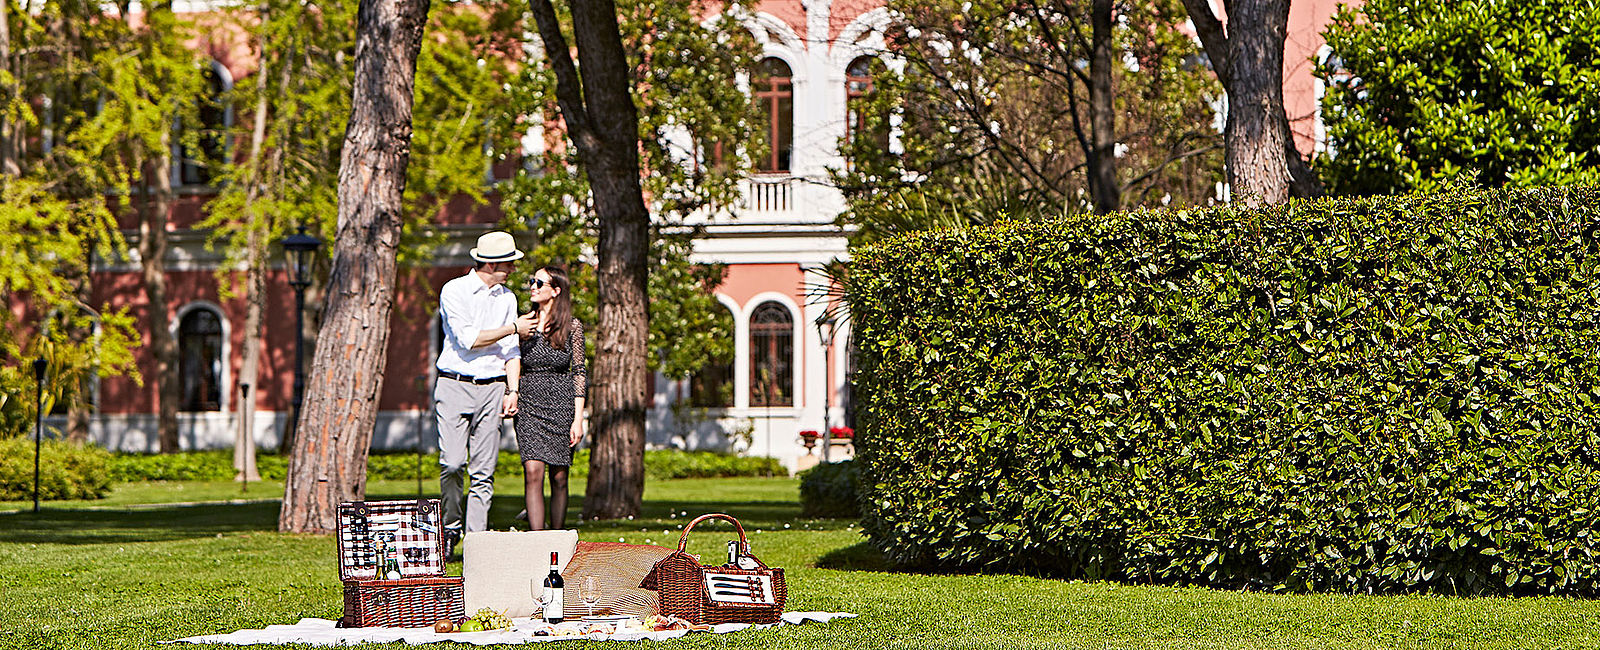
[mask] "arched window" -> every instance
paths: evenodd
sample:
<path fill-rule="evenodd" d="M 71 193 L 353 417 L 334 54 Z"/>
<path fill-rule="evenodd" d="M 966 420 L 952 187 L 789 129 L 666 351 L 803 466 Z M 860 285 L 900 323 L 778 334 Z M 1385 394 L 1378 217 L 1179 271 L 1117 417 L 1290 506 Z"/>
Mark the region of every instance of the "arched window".
<path fill-rule="evenodd" d="M 735 406 L 733 374 L 734 370 L 734 360 L 731 354 L 726 359 L 711 359 L 689 379 L 689 401 L 691 406 L 705 408 L 725 408 Z M 734 317 L 731 311 L 723 308 L 719 316 L 725 331 L 735 332 Z"/>
<path fill-rule="evenodd" d="M 180 320 L 178 336 L 180 380 L 181 384 L 180 411 L 221 411 L 222 354 L 223 334 L 219 313 L 210 308 L 201 307 L 189 310 Z"/>
<path fill-rule="evenodd" d="M 871 56 L 861 56 L 853 60 L 846 68 L 847 121 L 846 126 L 846 140 L 854 151 L 862 151 L 868 148 L 887 150 L 889 145 L 888 117 L 873 107 L 874 80 L 882 75 L 886 68 L 880 60 Z"/>
<path fill-rule="evenodd" d="M 793 319 L 788 309 L 779 303 L 770 301 L 761 304 L 752 313 L 749 329 L 750 343 L 750 406 L 793 406 Z"/>
<path fill-rule="evenodd" d="M 182 128 L 177 145 L 180 164 L 179 182 L 185 185 L 201 185 L 210 183 L 217 169 L 225 163 L 225 139 L 231 116 L 228 110 L 225 95 L 229 89 L 217 64 L 207 67 L 203 73 L 206 84 L 206 93 L 197 99 L 197 111 L 199 123 L 194 129 Z"/>
<path fill-rule="evenodd" d="M 794 106 L 791 69 L 783 60 L 769 56 L 757 65 L 752 82 L 752 87 L 758 108 L 765 123 L 757 140 L 763 148 L 755 157 L 756 171 L 766 173 L 788 172 L 790 168 L 793 143 Z"/>

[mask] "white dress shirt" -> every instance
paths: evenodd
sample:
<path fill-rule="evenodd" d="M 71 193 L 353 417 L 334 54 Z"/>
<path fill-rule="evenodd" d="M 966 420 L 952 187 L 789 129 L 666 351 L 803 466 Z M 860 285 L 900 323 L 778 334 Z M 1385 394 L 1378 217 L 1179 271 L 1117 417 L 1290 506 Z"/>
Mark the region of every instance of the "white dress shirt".
<path fill-rule="evenodd" d="M 505 376 L 505 361 L 521 357 L 517 335 L 513 333 L 492 344 L 476 349 L 470 348 L 482 331 L 512 324 L 517 316 L 517 301 L 515 295 L 503 285 L 489 286 L 472 270 L 465 275 L 447 282 L 440 292 L 440 315 L 444 341 L 435 367 L 441 370 L 477 378 Z"/>

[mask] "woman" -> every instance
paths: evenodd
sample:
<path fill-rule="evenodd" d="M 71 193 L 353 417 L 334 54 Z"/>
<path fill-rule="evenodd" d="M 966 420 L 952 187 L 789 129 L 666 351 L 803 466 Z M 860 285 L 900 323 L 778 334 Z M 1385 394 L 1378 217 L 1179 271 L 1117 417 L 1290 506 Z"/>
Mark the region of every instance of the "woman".
<path fill-rule="evenodd" d="M 568 475 L 574 450 L 584 435 L 583 413 L 587 378 L 584 360 L 585 341 L 582 323 L 572 316 L 569 282 L 566 272 L 558 266 L 547 266 L 537 271 L 529 284 L 536 325 L 520 342 L 521 352 L 520 375 L 515 426 L 519 449 L 525 470 L 526 513 L 531 531 L 545 529 L 547 511 L 542 491 L 544 477 L 548 472 L 551 492 L 548 511 L 550 529 L 564 529 L 568 492 Z"/>

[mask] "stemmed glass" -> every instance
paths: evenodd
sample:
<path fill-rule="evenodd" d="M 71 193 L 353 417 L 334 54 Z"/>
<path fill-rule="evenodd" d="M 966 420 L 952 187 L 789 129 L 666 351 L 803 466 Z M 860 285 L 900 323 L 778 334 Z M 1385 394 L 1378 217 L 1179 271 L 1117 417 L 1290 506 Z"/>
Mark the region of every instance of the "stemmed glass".
<path fill-rule="evenodd" d="M 591 619 L 594 615 L 594 607 L 600 597 L 600 592 L 596 577 L 591 575 L 583 578 L 580 588 L 580 597 L 586 605 L 588 609 L 588 614 Z"/>

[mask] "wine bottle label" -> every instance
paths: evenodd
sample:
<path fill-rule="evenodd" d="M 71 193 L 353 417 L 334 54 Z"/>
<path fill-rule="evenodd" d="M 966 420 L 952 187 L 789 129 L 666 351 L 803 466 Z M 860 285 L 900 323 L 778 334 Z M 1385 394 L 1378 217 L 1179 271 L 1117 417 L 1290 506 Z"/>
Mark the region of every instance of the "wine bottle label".
<path fill-rule="evenodd" d="M 550 599 L 549 603 L 545 608 L 545 619 L 559 619 L 564 618 L 564 589 L 560 588 L 548 588 L 550 595 Z"/>

